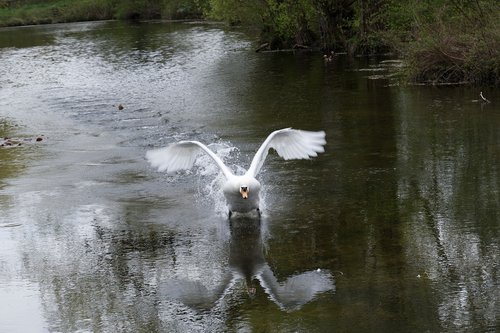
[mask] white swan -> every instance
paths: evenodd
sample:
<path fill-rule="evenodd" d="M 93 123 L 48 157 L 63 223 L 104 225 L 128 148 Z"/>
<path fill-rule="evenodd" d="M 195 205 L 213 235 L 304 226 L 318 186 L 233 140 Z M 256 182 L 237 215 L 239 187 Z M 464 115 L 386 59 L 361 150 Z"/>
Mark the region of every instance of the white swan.
<path fill-rule="evenodd" d="M 293 159 L 307 159 L 323 152 L 326 143 L 324 131 L 308 131 L 285 128 L 271 133 L 258 150 L 253 159 L 247 172 L 243 175 L 234 175 L 216 154 L 203 144 L 197 141 L 182 141 L 161 149 L 151 150 L 146 153 L 146 157 L 150 164 L 161 172 L 173 172 L 184 169 L 191 169 L 199 152 L 203 151 L 211 157 L 221 170 L 226 178 L 226 182 L 223 186 L 223 191 L 229 210 L 229 218 L 233 212 L 245 213 L 254 210 L 259 211 L 259 191 L 261 186 L 256 177 L 264 162 L 270 148 L 275 149 L 279 156 L 286 160 Z"/>

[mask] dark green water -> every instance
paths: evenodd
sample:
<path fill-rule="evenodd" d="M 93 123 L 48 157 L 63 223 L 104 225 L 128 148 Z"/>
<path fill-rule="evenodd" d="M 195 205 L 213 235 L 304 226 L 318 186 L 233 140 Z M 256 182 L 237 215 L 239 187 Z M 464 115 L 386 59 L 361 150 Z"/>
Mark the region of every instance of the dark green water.
<path fill-rule="evenodd" d="M 0 29 L 0 137 L 44 138 L 15 148 L 0 148 L 0 332 L 494 332 L 500 330 L 500 107 L 500 93 L 490 88 L 444 87 L 400 87 L 385 79 L 373 79 L 385 59 L 339 57 L 326 64 L 318 53 L 254 53 L 255 41 L 239 31 L 212 25 L 155 22 L 130 25 L 111 22 Z M 327 131 L 327 151 L 311 161 L 283 161 L 271 153 L 260 176 L 263 188 L 262 222 L 238 217 L 230 226 L 220 188 L 221 176 L 207 158 L 200 158 L 192 172 L 168 176 L 150 168 L 143 157 L 148 149 L 191 138 L 209 144 L 234 169 L 247 167 L 257 148 L 271 131 L 285 127 Z M 486 105 L 478 101 L 480 90 L 493 102 Z"/>

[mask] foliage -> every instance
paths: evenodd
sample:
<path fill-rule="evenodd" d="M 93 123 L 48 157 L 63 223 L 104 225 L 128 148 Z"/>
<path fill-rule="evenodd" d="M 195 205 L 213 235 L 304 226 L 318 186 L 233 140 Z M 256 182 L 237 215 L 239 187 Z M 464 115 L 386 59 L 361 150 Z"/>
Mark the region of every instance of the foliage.
<path fill-rule="evenodd" d="M 424 13 L 416 13 L 415 15 L 418 26 L 413 35 L 413 39 L 408 43 L 406 54 L 409 64 L 409 78 L 419 82 L 442 83 L 500 83 L 500 31 L 499 27 L 500 15 L 498 4 L 493 1 L 443 1 L 439 6 L 435 3 L 429 4 Z"/>
<path fill-rule="evenodd" d="M 232 25 L 237 25 L 241 24 L 247 26 L 260 28 L 262 23 L 263 11 L 265 7 L 262 1 L 252 1 L 230 0 L 209 0 L 209 4 L 205 9 L 205 16 L 210 19 L 227 22 Z"/>
<path fill-rule="evenodd" d="M 317 11 L 310 1 L 304 0 L 293 1 L 291 0 L 286 1 L 268 0 L 268 14 L 271 20 L 270 29 L 275 32 L 282 42 L 287 45 L 310 45 L 316 38 L 313 28 L 317 15 Z"/>
<path fill-rule="evenodd" d="M 179 19 L 198 18 L 202 18 L 204 14 L 208 11 L 209 4 L 209 0 L 163 0 L 161 3 L 161 17 L 164 19 Z"/>
<path fill-rule="evenodd" d="M 132 20 L 139 19 L 155 19 L 160 18 L 160 2 L 152 0 L 122 0 L 117 4 L 116 9 L 116 17 L 120 19 Z"/>
<path fill-rule="evenodd" d="M 371 54 L 391 51 L 399 54 L 407 59 L 407 75 L 410 80 L 436 83 L 443 82 L 489 82 L 498 84 L 500 80 L 500 6 L 498 0 L 257 0 L 253 1 L 233 0 L 54 0 L 50 1 L 34 0 L 0 0 L 0 25 L 17 25 L 105 19 L 149 19 L 160 18 L 169 19 L 202 18 L 224 21 L 232 25 L 242 25 L 260 33 L 261 42 L 273 49 L 300 47 L 318 48 L 324 51 L 346 51 L 351 54 Z"/>
<path fill-rule="evenodd" d="M 120 19 L 126 19 L 130 20 L 141 19 L 175 19 L 198 18 L 202 17 L 204 9 L 207 5 L 208 0 L 127 0 L 122 0 L 117 3 L 115 16 Z"/>
<path fill-rule="evenodd" d="M 392 51 L 398 53 L 407 59 L 406 75 L 409 81 L 436 83 L 500 83 L 500 7 L 497 0 L 296 0 L 260 0 L 258 10 L 253 10 L 254 16 L 258 13 L 258 19 L 252 18 L 254 26 L 259 25 L 262 41 L 267 43 L 273 48 L 289 48 L 299 44 L 319 48 L 325 51 L 346 51 L 352 54 L 368 54 Z M 211 9 L 217 18 L 233 23 L 245 23 L 245 18 L 249 18 L 250 7 L 237 0 L 210 0 Z"/>
<path fill-rule="evenodd" d="M 160 18 L 171 19 L 200 18 L 207 9 L 209 0 L 54 0 L 50 1 L 32 0 L 0 0 L 0 26 L 53 23 L 79 21 L 113 19 L 156 19 Z"/>
<path fill-rule="evenodd" d="M 105 19 L 111 17 L 113 8 L 113 4 L 111 0 L 106 0 L 102 1 L 96 0 L 84 0 L 76 2 L 67 0 L 63 0 L 55 2 L 27 1 L 23 1 L 24 6 L 14 6 L 12 0 L 8 5 L 0 6 L 0 25 L 22 25 L 67 22 L 79 21 L 98 20 Z"/>

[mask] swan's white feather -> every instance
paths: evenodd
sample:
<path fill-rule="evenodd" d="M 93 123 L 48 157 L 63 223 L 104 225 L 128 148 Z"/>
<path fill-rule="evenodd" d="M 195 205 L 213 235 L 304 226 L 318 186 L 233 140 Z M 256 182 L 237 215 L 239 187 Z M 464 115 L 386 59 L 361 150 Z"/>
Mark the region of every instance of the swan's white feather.
<path fill-rule="evenodd" d="M 280 156 L 286 160 L 295 159 L 308 159 L 311 157 L 316 157 L 318 153 L 324 152 L 324 146 L 326 143 L 326 135 L 324 131 L 310 131 L 298 130 L 290 128 L 285 128 L 271 133 L 260 147 L 253 159 L 247 174 L 255 177 L 259 172 L 267 156 L 269 149 L 271 148 L 275 149 L 279 156 Z"/>
<path fill-rule="evenodd" d="M 227 178 L 231 178 L 232 174 L 228 167 L 223 163 L 221 159 L 206 146 L 198 141 L 182 141 L 163 148 L 148 151 L 146 154 L 147 159 L 153 167 L 158 168 L 158 171 L 163 172 L 172 173 L 176 171 L 190 169 L 193 165 L 199 153 L 203 151 L 212 158 L 223 172 Z"/>
<path fill-rule="evenodd" d="M 223 192 L 226 198 L 230 211 L 247 212 L 259 208 L 259 193 L 261 185 L 255 178 L 260 170 L 270 149 L 275 149 L 279 156 L 286 160 L 293 159 L 309 159 L 324 151 L 324 147 L 326 143 L 324 131 L 313 132 L 287 128 L 272 132 L 266 139 L 256 153 L 247 172 L 243 175 L 239 176 L 234 175 L 218 156 L 203 144 L 197 141 L 181 141 L 164 148 L 148 151 L 145 156 L 154 168 L 171 173 L 180 170 L 191 168 L 200 152 L 205 152 L 219 166 L 226 178 L 226 182 L 223 187 Z M 243 199 L 240 192 L 242 187 L 246 187 L 248 199 Z"/>

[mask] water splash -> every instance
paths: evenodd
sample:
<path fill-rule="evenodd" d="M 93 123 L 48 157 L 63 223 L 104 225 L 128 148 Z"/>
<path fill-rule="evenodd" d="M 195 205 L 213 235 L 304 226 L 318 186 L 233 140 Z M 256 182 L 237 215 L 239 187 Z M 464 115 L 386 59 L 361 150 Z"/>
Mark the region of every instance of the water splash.
<path fill-rule="evenodd" d="M 213 206 L 217 215 L 222 215 L 227 214 L 227 205 L 222 190 L 225 181 L 225 177 L 216 164 L 211 159 L 208 155 L 204 154 L 198 157 L 195 163 L 195 171 L 198 176 L 198 191 L 196 197 L 196 201 L 205 205 Z M 208 145 L 209 148 L 216 153 L 231 170 L 236 173 L 244 172 L 244 169 L 234 164 L 235 157 L 238 157 L 239 153 L 238 149 L 225 142 L 219 142 Z"/>
<path fill-rule="evenodd" d="M 225 177 L 221 171 L 208 155 L 204 154 L 200 154 L 196 160 L 194 166 L 193 171 L 190 171 L 198 176 L 196 188 L 197 188 L 196 199 L 197 203 L 208 207 L 213 207 L 217 215 L 224 216 L 227 214 L 227 206 L 225 198 L 223 194 L 222 188 L 225 182 Z M 239 149 L 226 142 L 221 141 L 207 145 L 211 150 L 215 152 L 232 171 L 235 175 L 241 175 L 245 173 L 246 169 L 238 165 L 241 155 Z M 267 187 L 262 185 L 260 194 L 261 200 L 261 210 L 266 208 L 265 202 L 267 191 Z"/>

